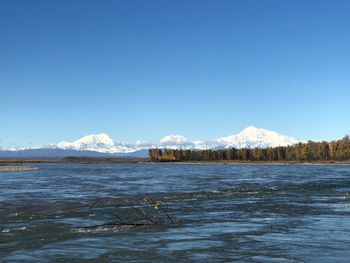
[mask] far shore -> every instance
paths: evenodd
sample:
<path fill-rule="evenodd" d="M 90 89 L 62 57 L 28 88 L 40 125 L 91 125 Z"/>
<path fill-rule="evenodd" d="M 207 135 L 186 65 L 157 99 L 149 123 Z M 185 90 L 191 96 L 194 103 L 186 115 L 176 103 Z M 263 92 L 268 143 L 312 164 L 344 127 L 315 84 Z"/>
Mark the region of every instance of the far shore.
<path fill-rule="evenodd" d="M 111 164 L 126 163 L 133 164 L 142 163 L 165 164 L 213 164 L 232 165 L 239 164 L 243 165 L 254 164 L 279 165 L 350 165 L 350 160 L 346 161 L 280 161 L 254 161 L 232 160 L 210 161 L 191 161 L 153 162 L 146 158 L 103 158 L 81 157 L 66 157 L 64 158 L 59 158 L 51 159 L 53 158 L 27 159 L 0 159 L 0 171 L 11 169 L 20 171 L 37 168 L 38 167 L 34 167 L 25 165 L 21 166 L 20 164 L 26 164 L 49 163 L 68 163 L 91 164 Z"/>
<path fill-rule="evenodd" d="M 149 163 L 162 164 L 184 164 L 195 165 L 206 164 L 210 165 L 211 164 L 232 165 L 350 165 L 350 161 L 342 162 L 298 162 L 292 161 L 288 162 L 284 161 L 273 161 L 275 162 L 269 161 L 229 161 L 225 162 L 221 161 L 197 161 L 199 162 L 193 161 L 185 161 L 181 162 L 151 162 Z"/>
<path fill-rule="evenodd" d="M 233 165 L 246 165 L 255 164 L 260 165 L 258 164 L 269 165 L 350 165 L 350 160 L 348 161 L 254 161 L 232 160 L 223 160 L 221 161 L 187 161 L 157 162 L 153 162 L 149 161 L 150 163 L 169 164 L 212 164 Z"/>

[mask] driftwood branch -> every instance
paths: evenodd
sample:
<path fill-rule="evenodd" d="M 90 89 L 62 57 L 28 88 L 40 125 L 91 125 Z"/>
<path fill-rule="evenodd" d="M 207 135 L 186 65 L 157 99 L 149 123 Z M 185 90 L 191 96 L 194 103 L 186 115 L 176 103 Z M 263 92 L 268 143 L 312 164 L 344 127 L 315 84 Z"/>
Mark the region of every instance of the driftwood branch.
<path fill-rule="evenodd" d="M 125 221 L 121 216 L 120 216 L 116 213 L 114 214 L 118 219 L 121 222 L 112 222 L 103 224 L 84 227 L 82 228 L 88 229 L 92 229 L 100 227 L 104 227 L 127 226 L 143 226 L 158 225 L 162 225 L 166 226 L 169 225 L 169 221 L 173 224 L 181 224 L 182 222 L 181 220 L 176 218 L 172 218 L 168 213 L 166 208 L 168 207 L 167 204 L 162 204 L 162 202 L 149 199 L 150 198 L 146 198 L 144 199 L 147 205 L 147 202 L 151 208 L 152 207 L 157 210 L 158 209 L 166 216 L 167 220 L 166 222 L 165 222 L 159 218 L 161 217 L 156 217 L 156 220 L 151 218 L 151 216 L 150 216 L 143 211 L 137 207 L 131 204 L 125 204 L 128 206 L 133 209 L 136 213 L 142 216 L 143 221 L 147 220 L 145 221 L 147 222 L 139 222 L 142 220 L 135 220 L 134 222 L 130 222 L 128 217 Z"/>
<path fill-rule="evenodd" d="M 144 213 L 132 205 L 130 203 L 129 206 L 135 210 L 135 211 L 141 215 L 146 219 L 152 223 L 154 224 L 158 224 L 160 223 L 156 222 L 153 220 L 148 216 Z"/>
<path fill-rule="evenodd" d="M 173 223 L 174 223 L 173 219 L 172 219 L 166 211 L 166 210 L 161 207 L 160 206 L 161 211 L 165 214 L 172 224 Z"/>

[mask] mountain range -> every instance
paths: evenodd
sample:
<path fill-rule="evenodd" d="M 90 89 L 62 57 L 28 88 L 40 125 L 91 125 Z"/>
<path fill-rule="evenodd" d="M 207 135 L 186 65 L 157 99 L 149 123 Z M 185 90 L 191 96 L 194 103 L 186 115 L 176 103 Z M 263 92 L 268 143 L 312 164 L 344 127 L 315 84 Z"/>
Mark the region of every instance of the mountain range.
<path fill-rule="evenodd" d="M 292 145 L 300 142 L 297 139 L 277 133 L 278 132 L 257 128 L 253 126 L 249 126 L 237 134 L 210 140 L 204 140 L 188 141 L 183 135 L 168 135 L 162 138 L 159 142 L 137 141 L 133 143 L 128 143 L 116 142 L 108 135 L 104 133 L 85 136 L 73 142 L 64 141 L 44 147 L 35 149 L 22 149 L 0 150 L 0 157 L 14 158 L 19 157 L 52 157 L 73 156 L 106 157 L 110 156 L 119 157 L 146 157 L 148 149 L 153 148 L 188 149 L 196 150 L 209 149 L 246 148 L 262 148 L 282 146 Z"/>

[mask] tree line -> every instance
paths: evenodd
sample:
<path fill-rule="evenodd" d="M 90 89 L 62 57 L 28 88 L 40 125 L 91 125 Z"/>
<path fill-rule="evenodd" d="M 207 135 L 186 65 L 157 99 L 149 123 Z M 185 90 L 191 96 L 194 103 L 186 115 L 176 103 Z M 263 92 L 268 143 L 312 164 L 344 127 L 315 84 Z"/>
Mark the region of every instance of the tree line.
<path fill-rule="evenodd" d="M 265 148 L 246 148 L 238 149 L 234 148 L 213 150 L 198 150 L 162 149 L 154 148 L 149 150 L 149 157 L 150 161 L 158 162 L 187 161 L 270 161 L 345 161 L 350 160 L 350 141 L 349 136 L 346 136 L 342 139 L 329 142 L 324 141 L 320 142 L 309 141 L 306 143 L 300 143 L 289 146 L 285 146 Z"/>

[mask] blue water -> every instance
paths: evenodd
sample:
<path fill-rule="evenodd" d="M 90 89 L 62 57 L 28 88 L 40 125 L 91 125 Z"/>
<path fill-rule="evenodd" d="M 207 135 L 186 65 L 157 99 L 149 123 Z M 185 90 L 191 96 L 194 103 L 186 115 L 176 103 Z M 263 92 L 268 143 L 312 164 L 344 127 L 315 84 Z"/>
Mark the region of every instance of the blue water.
<path fill-rule="evenodd" d="M 350 255 L 350 165 L 250 165 L 190 164 L 40 164 L 42 171 L 0 173 L 0 262 L 206 262 L 349 262 Z M 162 201 L 162 209 L 171 217 L 172 222 L 162 210 L 153 208 L 156 201 Z M 135 210 L 135 208 L 154 220 L 155 225 Z M 120 224 L 122 222 L 136 222 L 140 225 Z"/>

